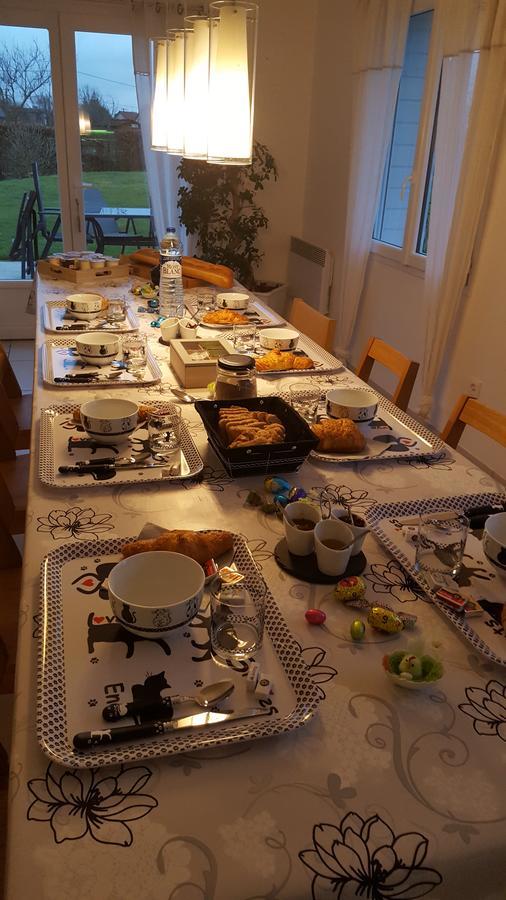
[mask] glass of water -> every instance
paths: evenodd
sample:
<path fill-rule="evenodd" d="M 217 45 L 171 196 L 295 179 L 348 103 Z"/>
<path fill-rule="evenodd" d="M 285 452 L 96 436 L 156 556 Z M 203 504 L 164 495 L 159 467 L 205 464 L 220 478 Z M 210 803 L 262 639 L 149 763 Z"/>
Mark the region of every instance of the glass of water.
<path fill-rule="evenodd" d="M 125 300 L 118 298 L 114 298 L 108 300 L 107 315 L 107 321 L 112 323 L 124 321 L 126 317 L 126 305 Z"/>
<path fill-rule="evenodd" d="M 243 660 L 255 654 L 262 647 L 265 615 L 265 593 L 256 589 L 250 590 L 242 584 L 232 585 L 223 584 L 218 577 L 211 585 L 211 644 L 214 654 L 219 657 L 232 660 Z"/>
<path fill-rule="evenodd" d="M 289 389 L 290 395 L 290 405 L 308 422 L 313 422 L 316 420 L 318 407 L 320 400 L 320 388 L 311 382 L 300 382 L 295 385 L 290 385 Z"/>
<path fill-rule="evenodd" d="M 146 366 L 147 358 L 147 340 L 146 335 L 139 333 L 135 333 L 123 336 L 122 343 L 123 360 L 128 371 L 136 372 L 142 369 Z"/>
<path fill-rule="evenodd" d="M 458 574 L 461 567 L 468 532 L 469 522 L 465 515 L 459 512 L 421 513 L 416 544 L 415 570 L 427 578 L 429 583 L 441 576 L 448 576 L 453 577 Z"/>
<path fill-rule="evenodd" d="M 239 353 L 250 353 L 255 351 L 257 338 L 257 326 L 253 324 L 246 325 L 233 325 L 233 341 L 234 349 Z"/>
<path fill-rule="evenodd" d="M 166 409 L 161 413 L 154 413 L 150 415 L 147 421 L 149 447 L 154 457 L 167 459 L 180 450 L 181 440 L 181 408 L 175 404 L 168 404 Z"/>

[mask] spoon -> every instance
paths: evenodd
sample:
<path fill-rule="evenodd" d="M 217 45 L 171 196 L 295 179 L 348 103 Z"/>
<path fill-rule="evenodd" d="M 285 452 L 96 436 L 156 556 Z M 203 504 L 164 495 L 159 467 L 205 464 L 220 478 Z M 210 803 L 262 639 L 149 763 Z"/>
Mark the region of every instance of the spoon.
<path fill-rule="evenodd" d="M 185 403 L 192 403 L 196 402 L 199 398 L 193 396 L 182 390 L 175 388 L 169 388 L 173 394 Z"/>
<path fill-rule="evenodd" d="M 106 721 L 113 722 L 127 716 L 155 719 L 162 715 L 172 717 L 173 704 L 178 703 L 192 702 L 204 709 L 208 709 L 229 696 L 233 692 L 235 685 L 230 679 L 204 686 L 197 694 L 185 695 L 174 695 L 157 699 L 151 703 L 148 697 L 145 701 L 140 700 L 125 704 L 114 703 L 103 708 L 102 715 Z"/>

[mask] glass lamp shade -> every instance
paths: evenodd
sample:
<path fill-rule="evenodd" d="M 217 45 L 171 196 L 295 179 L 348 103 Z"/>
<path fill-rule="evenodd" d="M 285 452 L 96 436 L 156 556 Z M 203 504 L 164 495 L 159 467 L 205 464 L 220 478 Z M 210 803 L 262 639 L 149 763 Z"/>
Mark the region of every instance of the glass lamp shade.
<path fill-rule="evenodd" d="M 79 131 L 81 135 L 91 132 L 91 124 L 89 114 L 85 110 L 81 109 L 79 111 Z"/>
<path fill-rule="evenodd" d="M 199 16 L 187 16 L 185 20 L 185 119 L 184 156 L 188 158 L 201 159 L 207 159 L 208 131 L 208 89 L 209 67 L 209 18 Z"/>
<path fill-rule="evenodd" d="M 165 150 L 171 154 L 182 155 L 184 150 L 184 29 L 170 29 L 167 33 L 167 94 L 166 117 L 167 141 Z"/>
<path fill-rule="evenodd" d="M 252 136 L 258 9 L 257 5 L 243 0 L 217 0 L 209 4 L 210 27 L 209 104 L 208 129 L 208 161 L 212 163 L 245 165 L 252 162 Z"/>
<path fill-rule="evenodd" d="M 151 149 L 161 151 L 167 151 L 167 122 L 168 118 L 167 101 L 167 40 L 163 38 L 157 38 L 150 41 L 151 79 L 152 96 L 151 103 Z"/>

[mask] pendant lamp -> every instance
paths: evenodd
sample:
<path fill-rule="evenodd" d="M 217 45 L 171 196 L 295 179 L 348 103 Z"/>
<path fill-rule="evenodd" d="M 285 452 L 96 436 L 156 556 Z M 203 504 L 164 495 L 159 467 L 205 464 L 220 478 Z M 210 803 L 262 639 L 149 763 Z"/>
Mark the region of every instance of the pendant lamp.
<path fill-rule="evenodd" d="M 208 90 L 209 68 L 209 18 L 201 16 L 189 16 L 184 19 L 185 29 L 185 59 L 184 104 L 185 129 L 184 138 L 184 157 L 198 159 L 207 159 L 208 125 Z"/>
<path fill-rule="evenodd" d="M 167 38 L 155 38 L 150 41 L 151 102 L 151 150 L 167 151 Z"/>
<path fill-rule="evenodd" d="M 169 29 L 167 33 L 167 100 L 165 116 L 166 120 L 167 138 L 166 150 L 171 154 L 182 155 L 184 150 L 184 29 Z"/>

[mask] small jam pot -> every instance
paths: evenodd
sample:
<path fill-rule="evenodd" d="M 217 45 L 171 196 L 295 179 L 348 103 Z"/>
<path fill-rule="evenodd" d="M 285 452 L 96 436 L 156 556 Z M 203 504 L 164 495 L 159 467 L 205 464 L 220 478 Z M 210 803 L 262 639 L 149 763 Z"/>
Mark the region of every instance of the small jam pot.
<path fill-rule="evenodd" d="M 253 358 L 247 355 L 237 354 L 229 354 L 218 359 L 215 389 L 215 400 L 241 400 L 257 396 L 255 362 Z"/>

